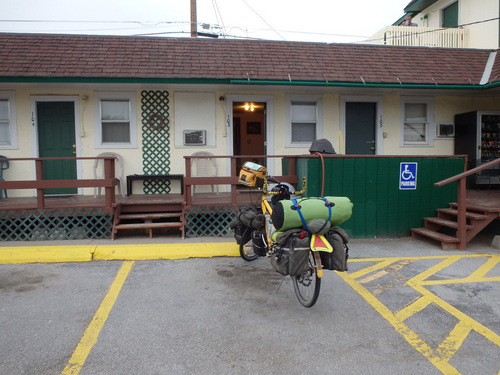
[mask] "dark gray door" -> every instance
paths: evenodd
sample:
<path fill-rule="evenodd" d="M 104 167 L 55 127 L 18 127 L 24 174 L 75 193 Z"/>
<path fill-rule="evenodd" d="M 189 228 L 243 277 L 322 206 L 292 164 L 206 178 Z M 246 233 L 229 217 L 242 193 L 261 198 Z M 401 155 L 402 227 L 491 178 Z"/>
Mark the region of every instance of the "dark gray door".
<path fill-rule="evenodd" d="M 346 146 L 345 153 L 348 154 L 375 155 L 375 138 L 376 116 L 376 111 L 377 103 L 371 102 L 346 102 L 346 133 L 345 138 Z"/>

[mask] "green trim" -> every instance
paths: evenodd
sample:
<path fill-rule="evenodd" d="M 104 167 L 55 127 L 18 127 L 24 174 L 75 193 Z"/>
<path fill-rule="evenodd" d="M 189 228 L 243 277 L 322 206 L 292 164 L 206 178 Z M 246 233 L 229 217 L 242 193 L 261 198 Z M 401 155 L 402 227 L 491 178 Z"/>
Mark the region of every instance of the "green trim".
<path fill-rule="evenodd" d="M 295 86 L 337 87 L 381 88 L 418 89 L 437 89 L 480 90 L 485 90 L 500 86 L 500 80 L 483 85 L 475 84 L 434 84 L 436 83 L 420 84 L 386 83 L 374 82 L 367 83 L 359 82 L 344 82 L 312 81 L 298 80 L 294 81 L 284 80 L 267 80 L 229 79 L 187 78 L 112 78 L 92 77 L 87 78 L 81 77 L 0 77 L 0 83 L 102 83 L 141 84 L 197 84 L 208 85 L 212 84 L 225 85 L 272 85 Z"/>
<path fill-rule="evenodd" d="M 232 84 L 236 84 L 241 85 L 245 84 L 252 85 L 273 85 L 296 86 L 310 86 L 333 87 L 348 87 L 371 88 L 393 88 L 416 89 L 471 89 L 475 90 L 484 89 L 495 87 L 500 85 L 500 81 L 495 82 L 484 85 L 472 85 L 436 84 L 410 84 L 388 83 L 339 82 L 317 81 L 299 81 L 277 80 L 252 80 L 236 79 L 229 82 Z"/>
<path fill-rule="evenodd" d="M 406 13 L 413 12 L 420 12 L 424 10 L 432 5 L 438 1 L 439 0 L 418 0 L 407 6 L 403 9 Z"/>

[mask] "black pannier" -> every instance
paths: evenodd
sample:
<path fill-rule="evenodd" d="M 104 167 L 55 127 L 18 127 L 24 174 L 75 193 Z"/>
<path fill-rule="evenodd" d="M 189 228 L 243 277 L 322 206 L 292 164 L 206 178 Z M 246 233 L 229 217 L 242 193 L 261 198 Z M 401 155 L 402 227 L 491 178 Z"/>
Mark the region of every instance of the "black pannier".
<path fill-rule="evenodd" d="M 239 212 L 237 218 L 241 223 L 254 229 L 262 229 L 265 223 L 265 219 L 263 214 L 259 213 L 254 209 L 250 207 L 242 207 Z"/>
<path fill-rule="evenodd" d="M 349 238 L 346 232 L 342 228 L 336 227 L 330 229 L 325 236 L 326 238 L 333 248 L 333 251 L 330 253 L 324 252 L 320 252 L 321 260 L 324 269 L 334 270 L 344 272 L 348 270 L 347 260 L 348 258 L 348 249 L 347 245 Z"/>
<path fill-rule="evenodd" d="M 234 236 L 237 244 L 243 243 L 247 243 L 252 238 L 253 230 L 245 231 L 249 227 L 252 229 L 262 230 L 264 226 L 265 220 L 263 215 L 258 213 L 256 210 L 250 207 L 242 207 L 237 215 L 237 218 L 232 221 L 229 226 L 230 230 L 234 230 Z M 241 237 L 245 235 L 245 239 Z"/>
<path fill-rule="evenodd" d="M 300 229 L 291 229 L 279 234 L 276 240 L 277 243 L 277 247 L 275 251 L 271 256 L 271 263 L 276 271 L 284 275 L 297 276 L 303 274 L 307 271 L 310 248 L 310 239 L 307 235 L 305 238 L 299 238 L 299 234 L 304 232 Z"/>

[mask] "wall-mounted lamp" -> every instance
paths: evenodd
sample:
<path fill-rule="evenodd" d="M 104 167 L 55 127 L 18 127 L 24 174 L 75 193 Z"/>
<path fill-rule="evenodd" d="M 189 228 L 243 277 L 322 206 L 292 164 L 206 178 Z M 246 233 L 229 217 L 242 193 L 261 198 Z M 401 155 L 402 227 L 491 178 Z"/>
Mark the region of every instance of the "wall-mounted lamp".
<path fill-rule="evenodd" d="M 220 100 L 221 102 L 225 100 L 225 97 L 224 96 L 220 96 L 219 98 L 219 102 Z"/>

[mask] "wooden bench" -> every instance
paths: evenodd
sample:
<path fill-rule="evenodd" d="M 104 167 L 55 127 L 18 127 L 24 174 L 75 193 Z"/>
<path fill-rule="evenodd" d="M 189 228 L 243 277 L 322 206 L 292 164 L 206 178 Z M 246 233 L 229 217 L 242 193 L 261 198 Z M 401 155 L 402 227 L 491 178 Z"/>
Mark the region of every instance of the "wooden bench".
<path fill-rule="evenodd" d="M 128 175 L 126 178 L 127 182 L 127 196 L 132 195 L 132 182 L 137 180 L 148 181 L 163 181 L 180 180 L 180 186 L 181 196 L 184 192 L 184 188 L 183 183 L 184 176 L 179 174 L 175 174 L 171 175 L 170 174 L 162 175 L 145 175 L 136 174 L 132 175 Z"/>

